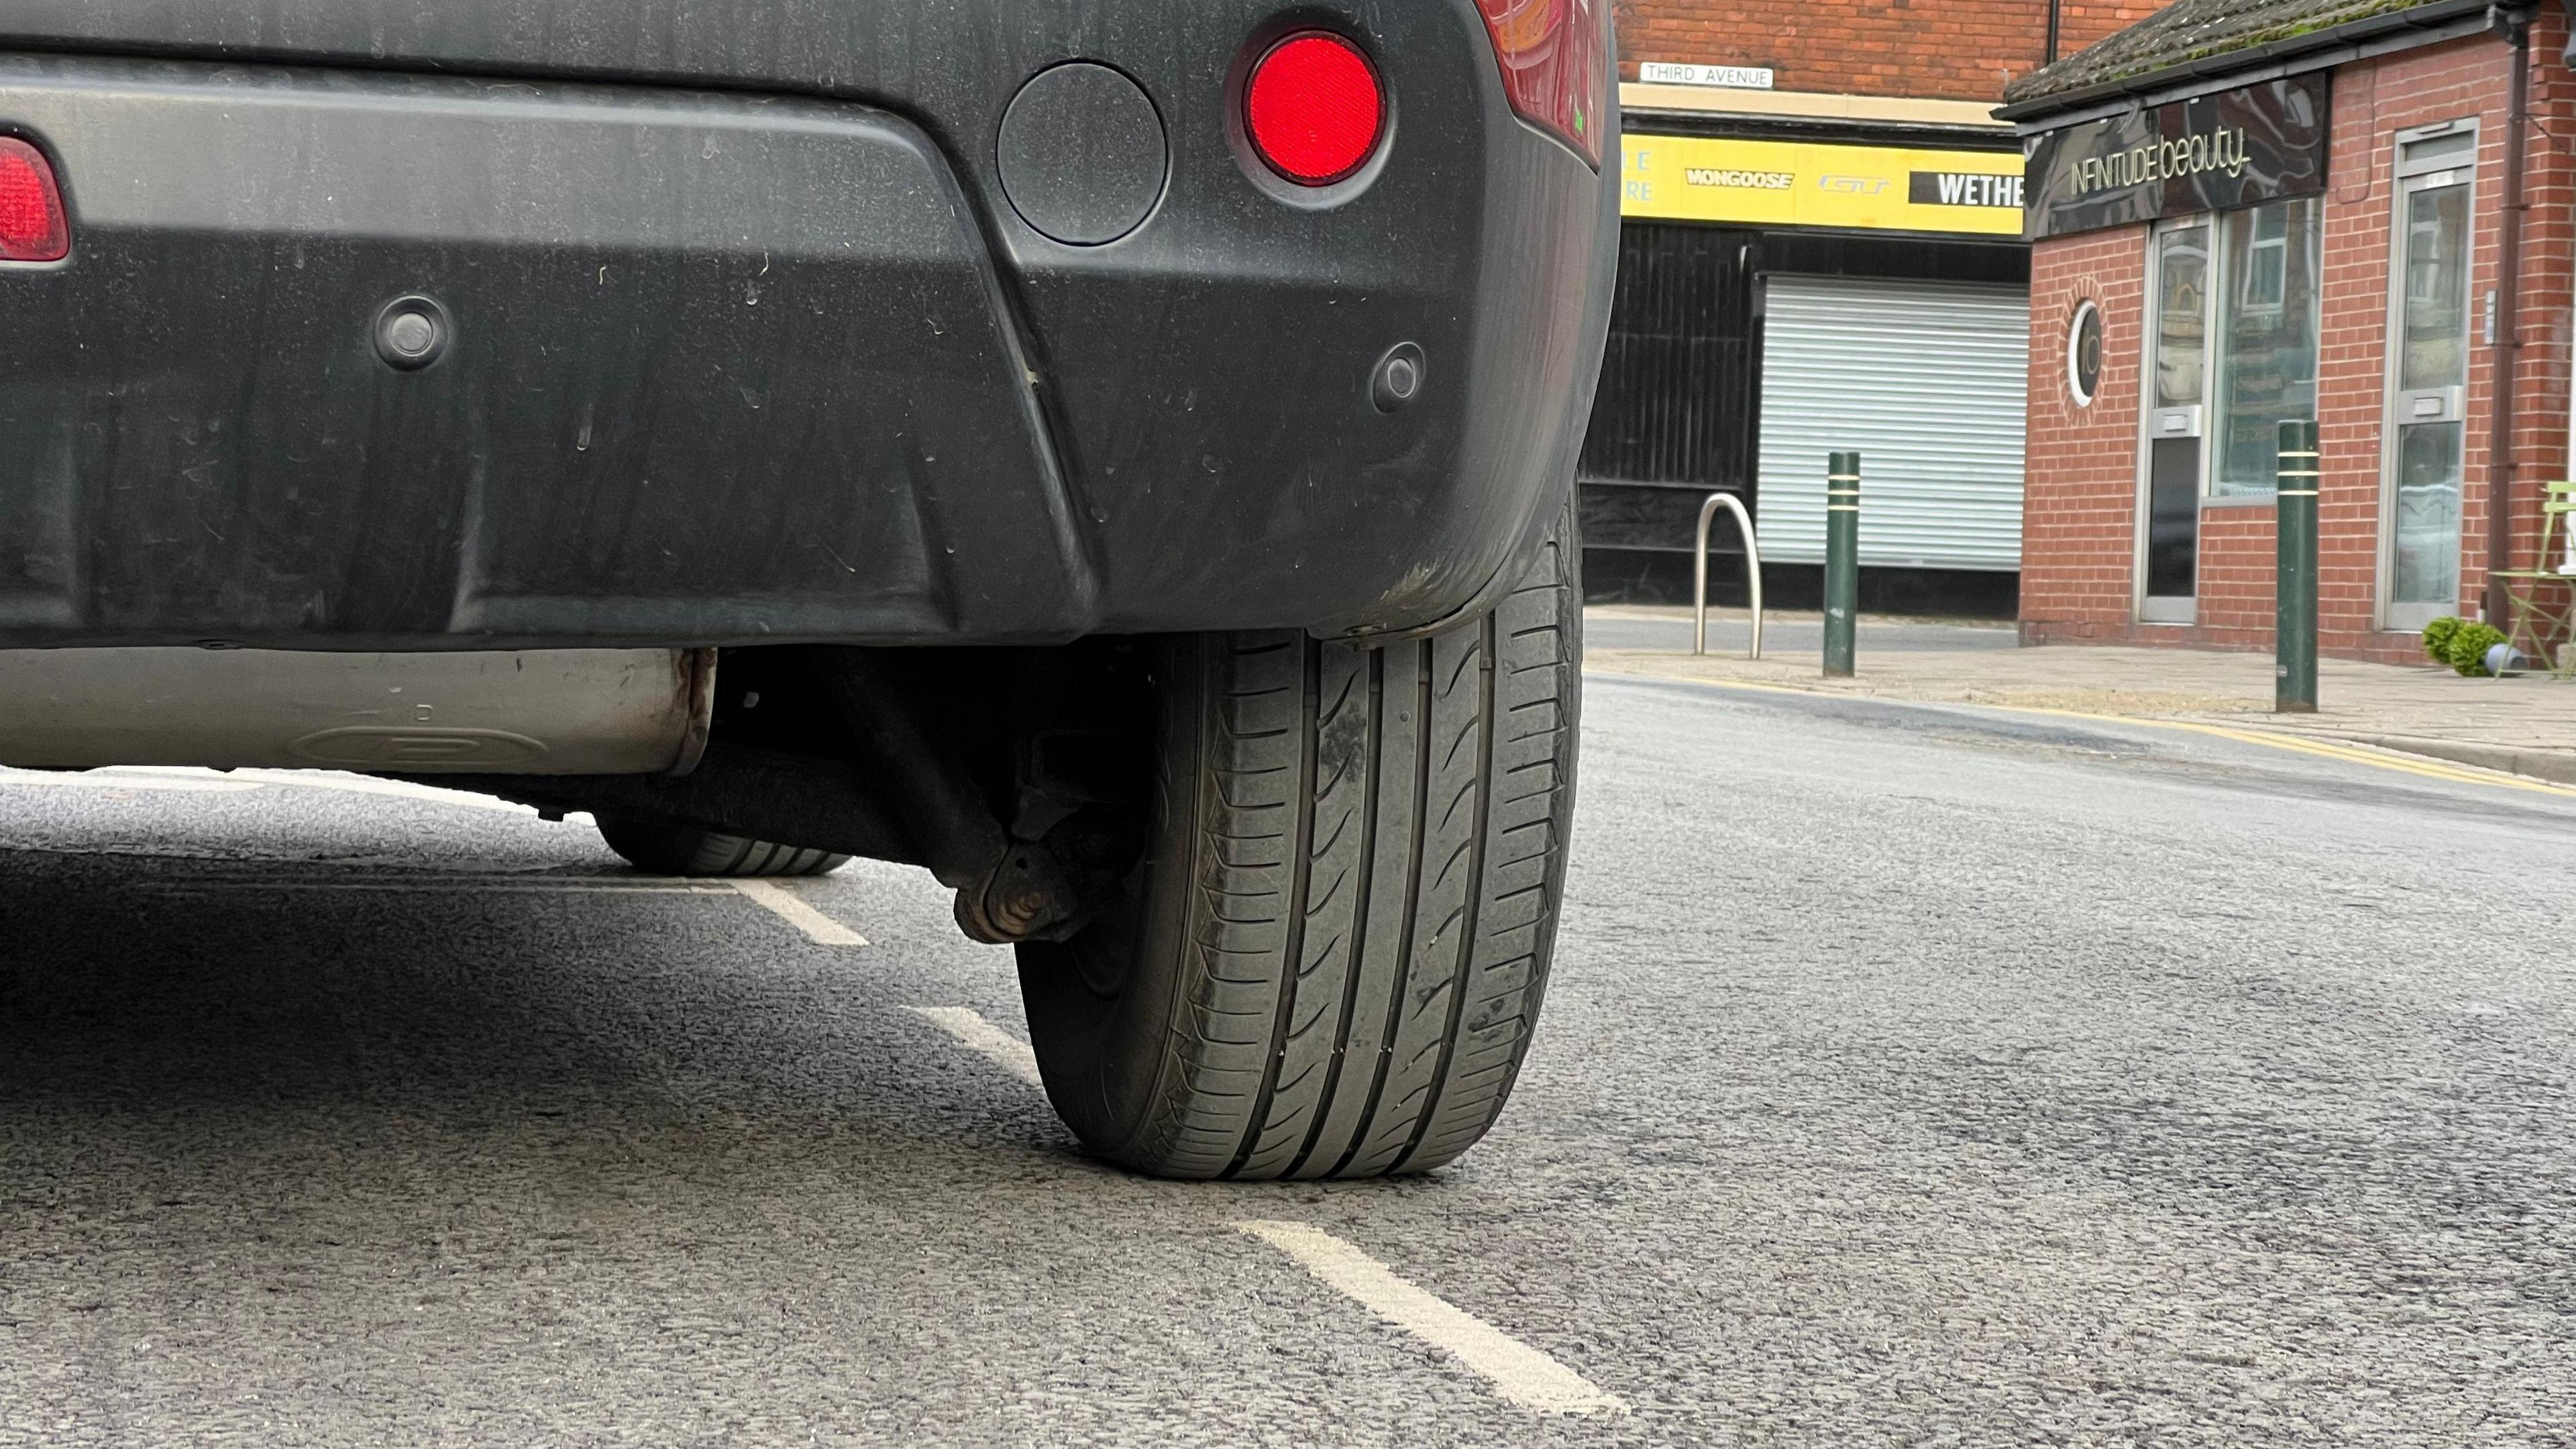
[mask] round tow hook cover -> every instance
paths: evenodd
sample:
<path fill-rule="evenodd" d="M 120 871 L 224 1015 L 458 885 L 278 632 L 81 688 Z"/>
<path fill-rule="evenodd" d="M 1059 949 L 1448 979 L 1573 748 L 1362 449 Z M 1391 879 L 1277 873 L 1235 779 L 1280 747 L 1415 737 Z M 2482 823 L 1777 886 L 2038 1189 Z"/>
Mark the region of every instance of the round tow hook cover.
<path fill-rule="evenodd" d="M 1167 139 L 1161 117 L 1145 91 L 1125 74 L 1099 63 L 1073 60 L 1041 72 L 1024 84 L 1004 114 L 996 150 L 1002 187 L 1014 210 L 1035 230 L 1060 243 L 1089 246 L 1115 241 L 1140 227 L 1162 196 L 1168 167 Z"/>
<path fill-rule="evenodd" d="M 429 367 L 443 356 L 453 337 L 453 328 L 445 308 L 434 299 L 413 294 L 392 300 L 378 312 L 372 332 L 375 348 L 381 360 L 397 370 L 414 371 Z"/>
<path fill-rule="evenodd" d="M 1382 356 L 1373 372 L 1371 386 L 1371 401 L 1379 412 L 1391 414 L 1406 406 L 1420 394 L 1426 378 L 1424 353 L 1419 346 L 1411 342 L 1403 342 L 1392 347 Z"/>

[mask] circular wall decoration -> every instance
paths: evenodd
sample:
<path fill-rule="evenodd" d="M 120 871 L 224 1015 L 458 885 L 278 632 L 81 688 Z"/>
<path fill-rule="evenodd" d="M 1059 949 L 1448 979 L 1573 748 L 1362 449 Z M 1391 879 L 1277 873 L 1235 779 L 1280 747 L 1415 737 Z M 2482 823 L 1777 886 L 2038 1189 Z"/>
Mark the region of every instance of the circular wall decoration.
<path fill-rule="evenodd" d="M 2095 302 L 2088 299 L 2079 304 L 2069 328 L 2067 340 L 2067 374 L 2069 390 L 2078 405 L 2089 406 L 2098 394 L 2104 344 L 2101 314 Z"/>

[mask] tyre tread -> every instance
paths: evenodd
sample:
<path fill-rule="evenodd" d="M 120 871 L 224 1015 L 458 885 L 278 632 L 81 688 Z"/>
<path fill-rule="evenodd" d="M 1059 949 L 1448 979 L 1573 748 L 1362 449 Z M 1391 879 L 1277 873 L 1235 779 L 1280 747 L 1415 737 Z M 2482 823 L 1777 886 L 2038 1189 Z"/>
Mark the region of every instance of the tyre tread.
<path fill-rule="evenodd" d="M 599 832 L 610 848 L 639 869 L 669 876 L 728 878 L 817 876 L 835 871 L 851 859 L 849 855 L 760 841 L 740 836 L 635 820 L 608 818 L 598 821 Z"/>
<path fill-rule="evenodd" d="M 1186 896 L 1172 917 L 1185 959 L 1150 1098 L 1124 1143 L 1094 1145 L 1126 1164 L 1166 1176 L 1258 1179 L 1373 1176 L 1441 1167 L 1486 1134 L 1517 1080 L 1544 992 L 1572 806 L 1581 636 L 1567 520 L 1527 579 L 1485 616 L 1429 638 L 1368 645 L 1316 641 L 1295 630 L 1198 637 L 1176 646 L 1175 668 L 1191 671 L 1196 737 L 1166 775 L 1172 806 L 1188 805 Z"/>

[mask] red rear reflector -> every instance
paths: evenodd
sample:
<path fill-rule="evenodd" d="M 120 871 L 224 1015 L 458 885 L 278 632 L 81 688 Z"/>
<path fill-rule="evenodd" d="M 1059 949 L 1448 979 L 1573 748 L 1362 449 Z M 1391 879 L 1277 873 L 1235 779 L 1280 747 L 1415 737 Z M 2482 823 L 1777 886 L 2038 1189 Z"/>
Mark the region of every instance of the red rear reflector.
<path fill-rule="evenodd" d="M 69 233 L 53 171 L 42 153 L 24 141 L 0 136 L 0 262 L 50 262 L 62 260 L 69 252 Z"/>
<path fill-rule="evenodd" d="M 1519 116 L 1560 136 L 1597 168 L 1602 154 L 1603 34 L 1595 0 L 1477 0 L 1496 49 L 1508 98 Z"/>
<path fill-rule="evenodd" d="M 1378 75 L 1365 55 L 1350 41 L 1320 31 L 1290 36 L 1272 48 L 1254 65 L 1246 97 L 1245 127 L 1254 148 L 1268 165 L 1288 180 L 1306 186 L 1324 186 L 1354 174 L 1376 150 L 1384 124 L 1384 96 Z"/>

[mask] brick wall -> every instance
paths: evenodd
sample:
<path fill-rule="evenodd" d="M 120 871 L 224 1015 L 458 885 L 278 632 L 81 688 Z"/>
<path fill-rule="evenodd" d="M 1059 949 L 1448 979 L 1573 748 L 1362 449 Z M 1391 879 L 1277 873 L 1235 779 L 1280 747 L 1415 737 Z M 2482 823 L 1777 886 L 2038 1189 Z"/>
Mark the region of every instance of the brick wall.
<path fill-rule="evenodd" d="M 2049 638 L 2124 638 L 2131 624 L 2137 506 L 2146 230 L 2134 226 L 2053 240 L 2033 247 L 2031 294 L 2032 328 L 2021 585 L 2024 619 L 2046 623 Z M 2078 305 L 2088 298 L 2102 311 L 2105 351 L 2098 394 L 2089 406 L 2077 404 L 2066 383 L 2066 340 Z"/>
<path fill-rule="evenodd" d="M 2269 509 L 2219 506 L 2202 510 L 2198 622 L 2188 629 L 2132 623 L 2145 229 L 2133 228 L 2041 242 L 2034 250 L 2032 399 L 2026 511 L 2025 544 L 2023 630 L 2033 641 L 2098 639 L 2269 649 L 2273 604 L 2274 525 Z M 2321 645 L 2331 654 L 2405 661 L 2420 659 L 2412 635 L 2374 629 L 2379 577 L 2391 186 L 2395 131 L 2474 115 L 2482 122 L 2470 286 L 2473 308 L 2495 284 L 2502 190 L 2503 114 L 2510 50 L 2480 39 L 2345 67 L 2335 75 L 2323 241 L 2324 293 L 2319 369 Z M 2549 135 L 2576 135 L 2576 91 L 2554 60 L 2563 32 L 2554 19 L 2533 35 L 2535 128 L 2528 142 L 2515 426 L 2517 565 L 2532 562 L 2539 529 L 2537 482 L 2567 475 L 2570 293 L 2576 270 L 2576 167 Z M 2474 322 L 2466 424 L 2461 613 L 2474 615 L 2485 574 L 2493 358 Z M 2081 296 L 2098 298 L 2110 322 L 2103 398 L 2091 409 L 2074 409 L 2063 386 L 2064 323 Z"/>
<path fill-rule="evenodd" d="M 2037 67 L 2043 59 L 2048 0 L 1614 0 L 1625 78 L 1636 79 L 1638 61 L 1770 66 L 1783 90 L 1995 101 L 2007 82 Z M 2159 9 L 2156 0 L 2061 0 L 2061 54 L 2070 54 Z"/>

